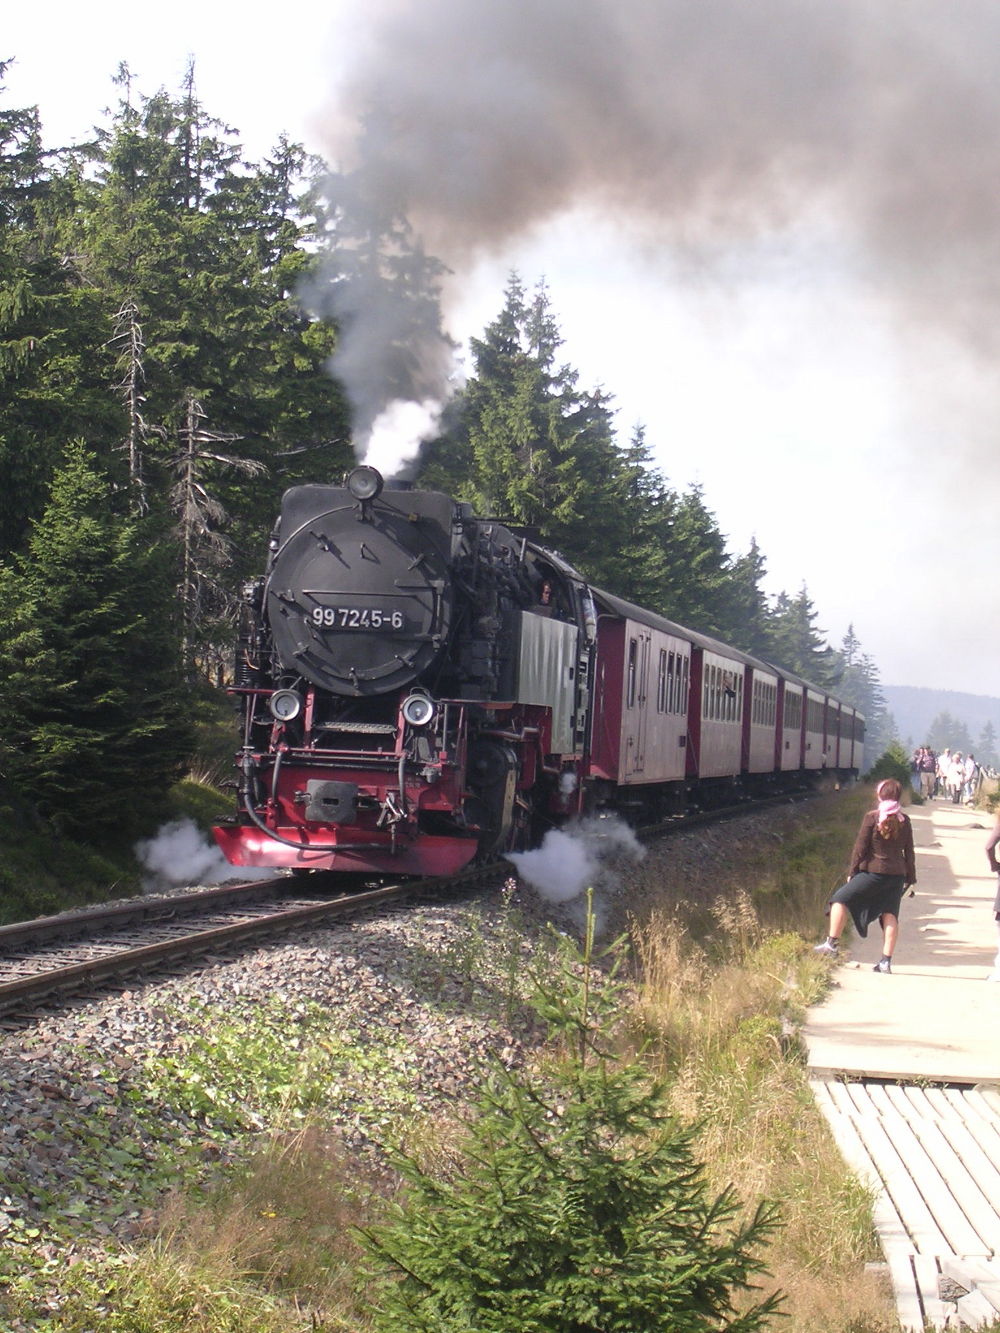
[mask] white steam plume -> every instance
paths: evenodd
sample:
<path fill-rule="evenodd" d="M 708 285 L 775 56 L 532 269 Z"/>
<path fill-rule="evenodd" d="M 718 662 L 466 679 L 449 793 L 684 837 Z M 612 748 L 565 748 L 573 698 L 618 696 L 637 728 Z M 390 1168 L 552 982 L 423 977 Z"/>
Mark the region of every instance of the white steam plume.
<path fill-rule="evenodd" d="M 544 900 L 553 903 L 567 903 L 589 888 L 608 888 L 616 884 L 622 863 L 640 861 L 645 855 L 645 850 L 627 825 L 615 818 L 585 820 L 547 832 L 540 847 L 527 852 L 507 854 L 506 859 L 513 864 L 520 878 L 534 888 Z"/>
<path fill-rule="evenodd" d="M 443 406 L 440 401 L 430 400 L 420 403 L 397 400 L 389 405 L 374 421 L 368 440 L 357 440 L 358 450 L 363 462 L 377 468 L 387 480 L 397 477 L 418 456 L 421 444 L 436 435 Z"/>
<path fill-rule="evenodd" d="M 234 866 L 227 861 L 219 849 L 206 838 L 190 819 L 182 819 L 163 826 L 153 838 L 136 843 L 136 855 L 148 872 L 143 884 L 145 891 L 154 891 L 159 888 L 184 885 L 198 886 L 219 884 L 228 880 L 245 880 L 267 877 L 274 872 Z"/>

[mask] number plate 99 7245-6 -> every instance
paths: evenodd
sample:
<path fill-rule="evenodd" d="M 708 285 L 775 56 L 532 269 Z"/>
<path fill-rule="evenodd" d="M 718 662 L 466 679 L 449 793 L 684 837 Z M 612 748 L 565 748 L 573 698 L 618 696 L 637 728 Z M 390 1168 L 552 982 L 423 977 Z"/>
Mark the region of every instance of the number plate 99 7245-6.
<path fill-rule="evenodd" d="M 317 607 L 311 611 L 309 618 L 312 624 L 321 628 L 332 628 L 348 630 L 402 630 L 405 626 L 405 619 L 402 612 L 398 610 L 390 611 L 379 608 L 361 607 Z"/>

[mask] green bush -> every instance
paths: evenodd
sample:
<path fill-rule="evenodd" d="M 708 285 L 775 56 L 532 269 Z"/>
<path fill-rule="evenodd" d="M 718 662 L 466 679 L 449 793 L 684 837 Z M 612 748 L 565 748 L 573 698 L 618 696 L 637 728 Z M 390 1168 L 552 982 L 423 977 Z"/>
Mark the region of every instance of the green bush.
<path fill-rule="evenodd" d="M 536 1007 L 566 1051 L 543 1075 L 515 1075 L 499 1065 L 480 1095 L 458 1166 L 448 1180 L 433 1179 L 411 1156 L 394 1159 L 409 1188 L 385 1222 L 362 1233 L 385 1278 L 375 1310 L 375 1327 L 388 1333 L 648 1333 L 750 1332 L 764 1327 L 780 1301 L 775 1293 L 737 1313 L 733 1297 L 765 1269 L 757 1252 L 776 1225 L 775 1209 L 762 1202 L 747 1221 L 737 1221 L 741 1208 L 731 1189 L 713 1197 L 692 1148 L 694 1131 L 668 1113 L 663 1085 L 651 1079 L 642 1061 L 614 1057 L 614 1015 L 622 1000 L 614 983 L 593 986 L 592 916 L 583 955 L 564 940 L 553 979 L 539 984 Z"/>
<path fill-rule="evenodd" d="M 910 786 L 910 759 L 899 743 L 893 742 L 866 775 L 866 780 L 876 782 L 889 778 L 897 779 L 906 791 Z"/>

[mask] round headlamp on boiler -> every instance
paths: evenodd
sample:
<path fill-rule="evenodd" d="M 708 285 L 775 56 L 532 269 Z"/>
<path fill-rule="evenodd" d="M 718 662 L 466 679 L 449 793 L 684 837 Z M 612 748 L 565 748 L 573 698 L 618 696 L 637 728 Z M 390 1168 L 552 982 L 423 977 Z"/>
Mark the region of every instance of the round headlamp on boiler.
<path fill-rule="evenodd" d="M 412 727 L 425 727 L 434 719 L 436 709 L 432 699 L 425 694 L 419 693 L 413 693 L 404 700 L 400 711 L 405 722 Z"/>
<path fill-rule="evenodd" d="M 278 689 L 272 694 L 268 702 L 269 710 L 276 721 L 280 723 L 287 723 L 298 717 L 302 710 L 303 704 L 302 696 L 296 691 L 291 689 Z"/>
<path fill-rule="evenodd" d="M 363 502 L 375 501 L 382 492 L 384 484 L 384 479 L 377 469 L 368 465 L 362 465 L 353 469 L 349 474 L 346 481 L 346 486 L 351 495 L 357 500 Z"/>

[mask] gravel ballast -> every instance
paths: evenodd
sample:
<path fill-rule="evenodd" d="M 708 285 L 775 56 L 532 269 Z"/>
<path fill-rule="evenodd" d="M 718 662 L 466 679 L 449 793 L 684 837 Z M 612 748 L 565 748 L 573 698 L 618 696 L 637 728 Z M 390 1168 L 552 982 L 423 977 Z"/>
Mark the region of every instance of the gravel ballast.
<path fill-rule="evenodd" d="M 545 925 L 526 916 L 513 937 L 510 909 L 494 895 L 471 903 L 422 905 L 366 913 L 359 918 L 264 945 L 238 956 L 206 960 L 181 974 L 136 984 L 135 989 L 67 1003 L 5 1033 L 0 1044 L 0 1093 L 5 1111 L 0 1126 L 0 1235 L 42 1241 L 54 1219 L 91 1236 L 133 1241 L 147 1224 L 148 1198 L 131 1205 L 109 1170 L 118 1152 L 123 1169 L 157 1161 L 171 1141 L 186 1146 L 205 1138 L 206 1161 L 226 1160 L 245 1150 L 245 1136 L 206 1135 L 213 1118 L 192 1117 L 148 1100 L 148 1067 L 168 1058 L 203 1021 L 239 1023 L 254 1006 L 266 1004 L 293 1015 L 317 1006 L 330 1010 L 347 1044 L 388 1047 L 399 1068 L 394 1083 L 407 1088 L 407 1105 L 422 1111 L 466 1098 L 492 1054 L 509 1067 L 521 1062 L 524 1043 L 537 1035 L 523 1006 L 507 1004 L 489 958 L 491 940 L 502 937 L 526 965 L 532 931 Z M 376 1097 L 356 1095 L 348 1068 L 324 1111 L 351 1148 L 367 1153 L 385 1125 Z"/>
<path fill-rule="evenodd" d="M 239 1024 L 265 1005 L 292 1016 L 318 1008 L 333 1014 L 345 1050 L 359 1053 L 358 1073 L 345 1061 L 321 1109 L 347 1148 L 377 1168 L 381 1146 L 402 1118 L 438 1113 L 451 1116 L 473 1096 L 491 1060 L 516 1069 L 544 1035 L 524 1000 L 532 957 L 551 944 L 553 911 L 560 928 L 574 935 L 582 914 L 581 899 L 555 910 L 511 880 L 468 901 L 394 906 L 235 954 L 213 958 L 121 991 L 65 1002 L 9 1029 L 0 1039 L 0 1240 L 24 1246 L 50 1264 L 94 1247 L 136 1243 L 154 1228 L 157 1202 L 178 1180 L 168 1167 L 175 1157 L 209 1174 L 245 1157 L 254 1129 L 268 1128 L 263 1120 L 235 1130 L 155 1094 L 151 1071 L 164 1067 L 205 1022 Z M 774 816 L 761 813 L 738 823 L 674 836 L 640 867 L 644 882 L 675 902 L 732 858 L 736 844 L 751 845 L 770 829 Z M 629 892 L 625 865 L 618 876 L 608 873 L 597 915 L 609 931 L 619 929 Z M 374 1075 L 362 1057 L 367 1050 L 379 1051 Z"/>

